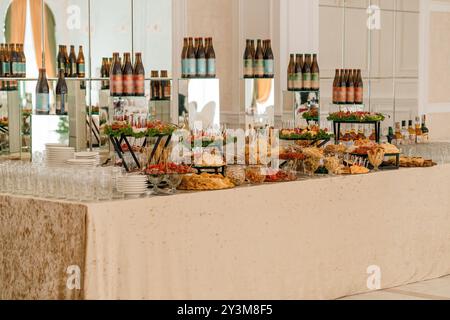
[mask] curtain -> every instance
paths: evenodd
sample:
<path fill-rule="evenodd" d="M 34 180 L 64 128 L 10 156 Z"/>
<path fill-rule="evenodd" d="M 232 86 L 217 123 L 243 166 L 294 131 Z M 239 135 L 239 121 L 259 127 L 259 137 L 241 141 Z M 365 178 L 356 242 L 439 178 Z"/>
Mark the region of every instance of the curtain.
<path fill-rule="evenodd" d="M 27 0 L 13 0 L 7 12 L 5 23 L 6 28 L 5 33 L 7 43 L 24 43 L 26 23 L 26 18 Z M 46 53 L 45 57 L 45 61 L 48 77 L 56 77 L 56 50 L 55 27 L 55 19 L 48 5 L 45 5 L 44 16 L 45 16 L 44 25 L 45 49 Z M 30 7 L 31 19 L 37 64 L 40 69 L 42 66 L 42 14 L 41 0 L 30 0 Z"/>
<path fill-rule="evenodd" d="M 46 54 L 45 57 L 45 61 L 47 72 L 48 77 L 56 77 L 55 66 L 55 61 L 53 44 L 50 38 L 54 41 L 54 18 L 49 9 L 47 5 L 44 11 L 44 33 L 42 33 L 42 14 L 41 0 L 30 0 L 30 9 L 34 42 L 37 61 L 39 68 L 42 68 L 42 34 L 44 34 L 45 50 Z M 50 30 L 52 34 L 52 38 L 50 35 Z"/>
<path fill-rule="evenodd" d="M 12 43 L 18 43 L 22 44 L 24 43 L 26 23 L 26 12 L 27 0 L 13 0 L 8 10 L 6 25 L 13 25 L 13 28 L 6 28 L 6 36 L 7 42 Z"/>
<path fill-rule="evenodd" d="M 259 79 L 255 81 L 255 91 L 257 95 L 256 98 L 257 102 L 261 104 L 265 103 L 270 97 L 270 95 L 272 91 L 272 80 L 270 79 Z"/>

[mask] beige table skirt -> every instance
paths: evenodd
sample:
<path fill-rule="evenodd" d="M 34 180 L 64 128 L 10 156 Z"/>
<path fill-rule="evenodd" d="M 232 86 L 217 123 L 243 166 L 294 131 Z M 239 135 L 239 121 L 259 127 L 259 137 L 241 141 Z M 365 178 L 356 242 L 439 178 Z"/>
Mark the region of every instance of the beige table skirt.
<path fill-rule="evenodd" d="M 450 274 L 450 165 L 428 169 L 412 169 L 361 176 L 321 179 L 205 193 L 180 194 L 176 196 L 80 205 L 0 196 L 0 229 L 1 233 L 0 274 L 0 298 L 86 299 L 331 299 L 369 291 L 367 284 L 369 266 L 377 266 L 381 272 L 381 288 L 389 288 Z M 66 267 L 78 263 L 82 270 L 82 290 L 67 290 Z"/>
<path fill-rule="evenodd" d="M 84 283 L 85 297 L 89 299 L 331 299 L 369 291 L 367 267 L 376 266 L 381 270 L 381 288 L 389 288 L 450 274 L 450 165 L 428 169 L 412 169 L 361 176 L 321 179 L 205 193 L 182 194 L 172 197 L 165 197 L 89 205 L 87 219 L 87 236 L 86 269 Z"/>
<path fill-rule="evenodd" d="M 84 274 L 85 254 L 85 240 L 87 207 L 82 205 L 0 195 L 0 300 L 21 299 L 83 299 L 83 290 L 72 289 L 71 266 L 78 266 L 80 274 Z"/>

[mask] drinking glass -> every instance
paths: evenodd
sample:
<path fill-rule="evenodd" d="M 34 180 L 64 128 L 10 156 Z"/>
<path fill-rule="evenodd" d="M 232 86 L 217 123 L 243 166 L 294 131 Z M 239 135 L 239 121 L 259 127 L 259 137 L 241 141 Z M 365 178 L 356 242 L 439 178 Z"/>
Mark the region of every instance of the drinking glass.
<path fill-rule="evenodd" d="M 177 191 L 178 186 L 181 184 L 183 176 L 177 173 L 170 173 L 166 175 L 166 180 L 169 186 L 169 189 L 168 193 L 171 194 L 175 194 Z"/>
<path fill-rule="evenodd" d="M 113 176 L 111 172 L 112 171 L 102 170 L 101 171 L 97 173 L 96 180 L 96 198 L 99 200 L 109 200 L 112 198 L 113 192 Z"/>
<path fill-rule="evenodd" d="M 160 192 L 159 185 L 165 178 L 165 176 L 160 174 L 149 174 L 148 177 L 148 179 L 150 183 L 153 187 L 152 192 L 153 195 L 158 195 Z"/>

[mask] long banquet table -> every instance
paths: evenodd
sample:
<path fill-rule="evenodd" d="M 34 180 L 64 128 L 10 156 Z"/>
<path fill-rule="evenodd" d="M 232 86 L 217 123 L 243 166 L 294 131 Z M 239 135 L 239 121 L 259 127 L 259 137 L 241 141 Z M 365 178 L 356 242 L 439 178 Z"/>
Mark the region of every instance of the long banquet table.
<path fill-rule="evenodd" d="M 450 164 L 427 169 L 409 169 L 358 176 L 326 178 L 202 193 L 183 193 L 170 197 L 160 197 L 87 204 L 70 203 L 0 195 L 0 299 L 270 299 L 332 299 L 368 291 L 369 266 L 379 266 L 381 273 L 381 288 L 390 288 L 450 274 Z M 80 265 L 82 287 L 71 291 L 66 285 L 69 265 Z"/>

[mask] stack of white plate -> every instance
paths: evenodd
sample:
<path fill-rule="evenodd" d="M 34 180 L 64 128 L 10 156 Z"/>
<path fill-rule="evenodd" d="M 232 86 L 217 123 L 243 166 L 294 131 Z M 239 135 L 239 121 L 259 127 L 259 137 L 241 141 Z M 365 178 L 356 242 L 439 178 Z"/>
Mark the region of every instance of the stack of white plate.
<path fill-rule="evenodd" d="M 97 166 L 98 162 L 96 159 L 86 159 L 88 160 L 80 159 L 70 159 L 66 161 L 67 164 L 74 167 L 85 168 L 93 168 Z"/>
<path fill-rule="evenodd" d="M 62 166 L 66 165 L 66 161 L 74 158 L 75 150 L 74 148 L 64 146 L 55 144 L 50 144 L 46 145 L 46 155 L 45 160 L 47 165 L 50 166 Z"/>
<path fill-rule="evenodd" d="M 120 177 L 117 182 L 117 187 L 118 191 L 122 193 L 126 196 L 133 197 L 138 197 L 142 195 L 146 192 L 148 188 L 147 181 L 147 177 L 140 175 L 127 175 L 129 176 Z"/>
<path fill-rule="evenodd" d="M 95 165 L 98 166 L 100 165 L 100 156 L 98 152 L 77 152 L 79 153 L 75 153 L 75 159 L 80 160 L 93 160 L 95 161 Z"/>

